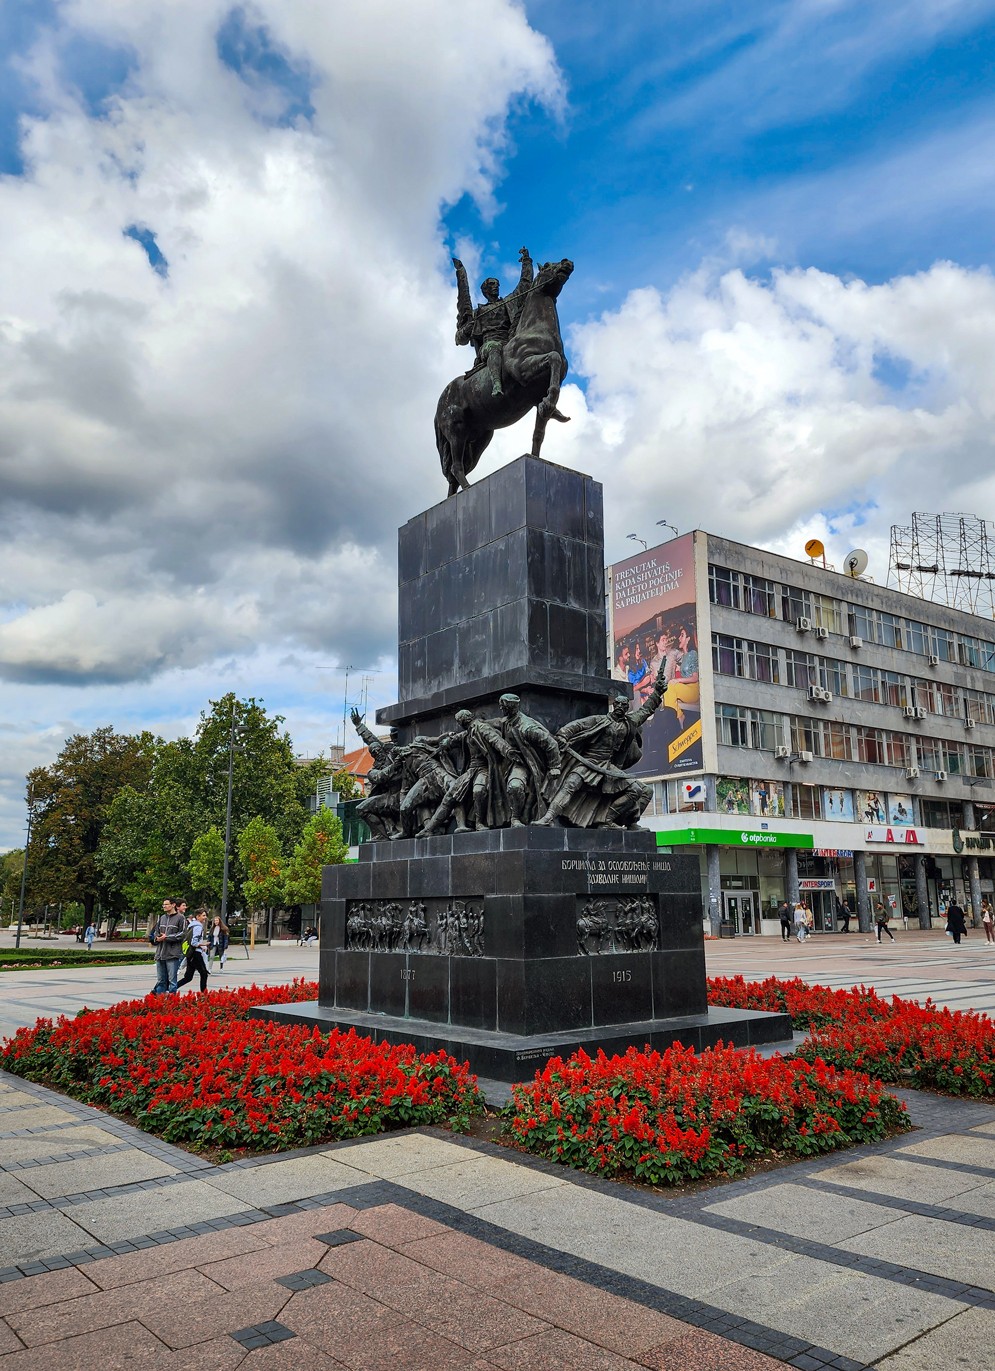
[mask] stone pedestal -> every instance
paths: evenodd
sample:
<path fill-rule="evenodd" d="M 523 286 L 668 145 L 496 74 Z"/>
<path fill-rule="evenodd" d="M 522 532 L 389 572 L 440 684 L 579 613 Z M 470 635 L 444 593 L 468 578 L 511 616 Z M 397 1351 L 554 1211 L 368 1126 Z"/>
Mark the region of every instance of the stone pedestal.
<path fill-rule="evenodd" d="M 698 864 L 695 858 L 658 853 L 652 833 L 533 827 L 366 844 L 357 863 L 324 869 L 318 1005 L 291 1005 L 265 1013 L 291 1021 L 353 1027 L 396 1042 L 415 1042 L 423 1051 L 442 1046 L 482 1075 L 508 1081 L 520 1079 L 551 1056 L 586 1050 L 624 1051 L 630 1044 L 663 1048 L 676 1040 L 699 1048 L 721 1039 L 743 1045 L 781 1040 L 791 1034 L 787 1016 L 707 1011 Z"/>
<path fill-rule="evenodd" d="M 403 742 L 418 734 L 434 735 L 451 729 L 456 710 L 466 707 L 496 715 L 499 694 L 512 691 L 521 697 L 523 711 L 554 730 L 571 718 L 605 711 L 611 683 L 607 673 L 602 488 L 590 478 L 540 459 L 524 457 L 412 519 L 399 530 L 399 703 L 378 711 L 378 722 L 399 726 Z"/>
<path fill-rule="evenodd" d="M 371 843 L 361 848 L 359 863 L 325 868 L 319 958 L 319 1001 L 257 1010 L 260 1017 L 357 1030 L 425 1051 L 444 1049 L 482 1075 L 510 1082 L 528 1077 L 550 1057 L 577 1050 L 622 1052 L 630 1045 L 664 1048 L 676 1040 L 699 1049 L 721 1039 L 741 1045 L 784 1040 L 792 1032 L 787 1015 L 707 1010 L 702 927 L 702 898 L 697 859 L 659 854 L 650 832 L 530 827 Z M 606 712 L 612 684 L 607 674 L 602 493 L 597 481 L 539 459 L 524 457 L 408 522 L 399 533 L 399 703 L 378 712 L 379 723 L 397 725 L 402 741 L 449 732 L 461 707 L 495 718 L 501 693 L 517 693 L 524 712 L 554 731 L 569 720 Z"/>

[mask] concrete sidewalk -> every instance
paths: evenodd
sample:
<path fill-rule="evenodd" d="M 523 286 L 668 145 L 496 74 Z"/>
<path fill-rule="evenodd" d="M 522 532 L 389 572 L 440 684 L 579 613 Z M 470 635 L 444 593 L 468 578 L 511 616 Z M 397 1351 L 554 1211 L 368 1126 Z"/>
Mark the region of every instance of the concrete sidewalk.
<path fill-rule="evenodd" d="M 518 1371 L 733 1368 L 754 1371 L 777 1367 L 934 1371 L 986 1364 L 995 1345 L 995 1107 L 906 1094 L 918 1131 L 892 1141 L 679 1197 L 601 1182 L 491 1145 L 426 1130 L 310 1149 L 261 1161 L 217 1167 L 44 1089 L 0 1073 L 0 1371 L 138 1368 L 361 1371 L 507 1367 Z M 770 944 L 708 943 L 709 970 L 873 981 L 871 971 L 918 999 L 938 982 L 973 999 L 991 989 L 979 939 L 970 960 L 948 958 L 943 940 L 910 937 L 891 951 L 858 944 L 784 948 Z M 314 966 L 301 949 L 273 948 L 265 976 Z M 94 1005 L 93 991 L 80 983 L 74 992 Z"/>

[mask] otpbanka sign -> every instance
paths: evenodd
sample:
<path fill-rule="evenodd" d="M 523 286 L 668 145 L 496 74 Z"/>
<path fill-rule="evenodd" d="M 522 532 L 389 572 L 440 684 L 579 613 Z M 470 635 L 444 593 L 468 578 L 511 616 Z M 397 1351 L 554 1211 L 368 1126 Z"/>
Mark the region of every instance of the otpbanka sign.
<path fill-rule="evenodd" d="M 916 828 L 906 827 L 869 826 L 864 828 L 865 842 L 898 845 L 923 846 L 922 840 Z"/>

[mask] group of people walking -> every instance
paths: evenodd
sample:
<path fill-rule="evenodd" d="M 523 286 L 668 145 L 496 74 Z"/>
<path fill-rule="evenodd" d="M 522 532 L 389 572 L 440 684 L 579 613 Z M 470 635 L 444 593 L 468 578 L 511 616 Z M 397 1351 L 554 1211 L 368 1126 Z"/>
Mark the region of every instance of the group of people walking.
<path fill-rule="evenodd" d="M 788 942 L 793 935 L 802 943 L 814 929 L 814 915 L 807 902 L 798 901 L 793 910 L 787 901 L 783 901 L 778 911 L 782 940 Z M 945 910 L 945 931 L 958 946 L 967 932 L 967 918 L 964 910 L 955 900 Z M 874 906 L 874 924 L 877 942 L 881 943 L 885 937 L 894 942 L 895 938 L 890 926 L 892 911 L 879 899 Z M 989 899 L 985 896 L 981 902 L 981 922 L 987 942 L 995 944 L 995 912 Z M 848 933 L 852 912 L 847 904 L 838 899 L 839 932 Z"/>
<path fill-rule="evenodd" d="M 198 975 L 200 991 L 206 991 L 209 973 L 213 970 L 216 958 L 224 970 L 230 938 L 228 928 L 220 916 L 215 916 L 211 925 L 207 926 L 208 910 L 201 906 L 193 915 L 187 916 L 187 901 L 167 899 L 162 902 L 162 913 L 149 925 L 149 941 L 154 946 L 157 978 L 152 994 L 178 993 L 180 987 L 189 983 Z M 180 967 L 185 962 L 184 974 L 180 977 Z"/>

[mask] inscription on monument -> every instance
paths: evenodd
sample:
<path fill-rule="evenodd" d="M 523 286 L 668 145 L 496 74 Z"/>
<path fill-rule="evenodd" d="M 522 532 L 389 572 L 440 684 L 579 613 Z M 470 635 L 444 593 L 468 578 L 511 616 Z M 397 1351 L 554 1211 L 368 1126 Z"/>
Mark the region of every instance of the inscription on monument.
<path fill-rule="evenodd" d="M 653 900 L 649 896 L 634 896 L 600 897 L 587 898 L 581 901 L 577 922 L 578 951 L 586 956 L 610 953 L 648 951 L 657 949 L 659 936 L 659 920 Z M 616 979 L 622 979 L 616 972 Z"/>
<path fill-rule="evenodd" d="M 478 957 L 483 955 L 484 914 L 482 900 L 442 899 L 425 901 L 412 899 L 395 901 L 377 900 L 348 901 L 346 905 L 346 949 L 356 951 L 419 953 Z"/>

